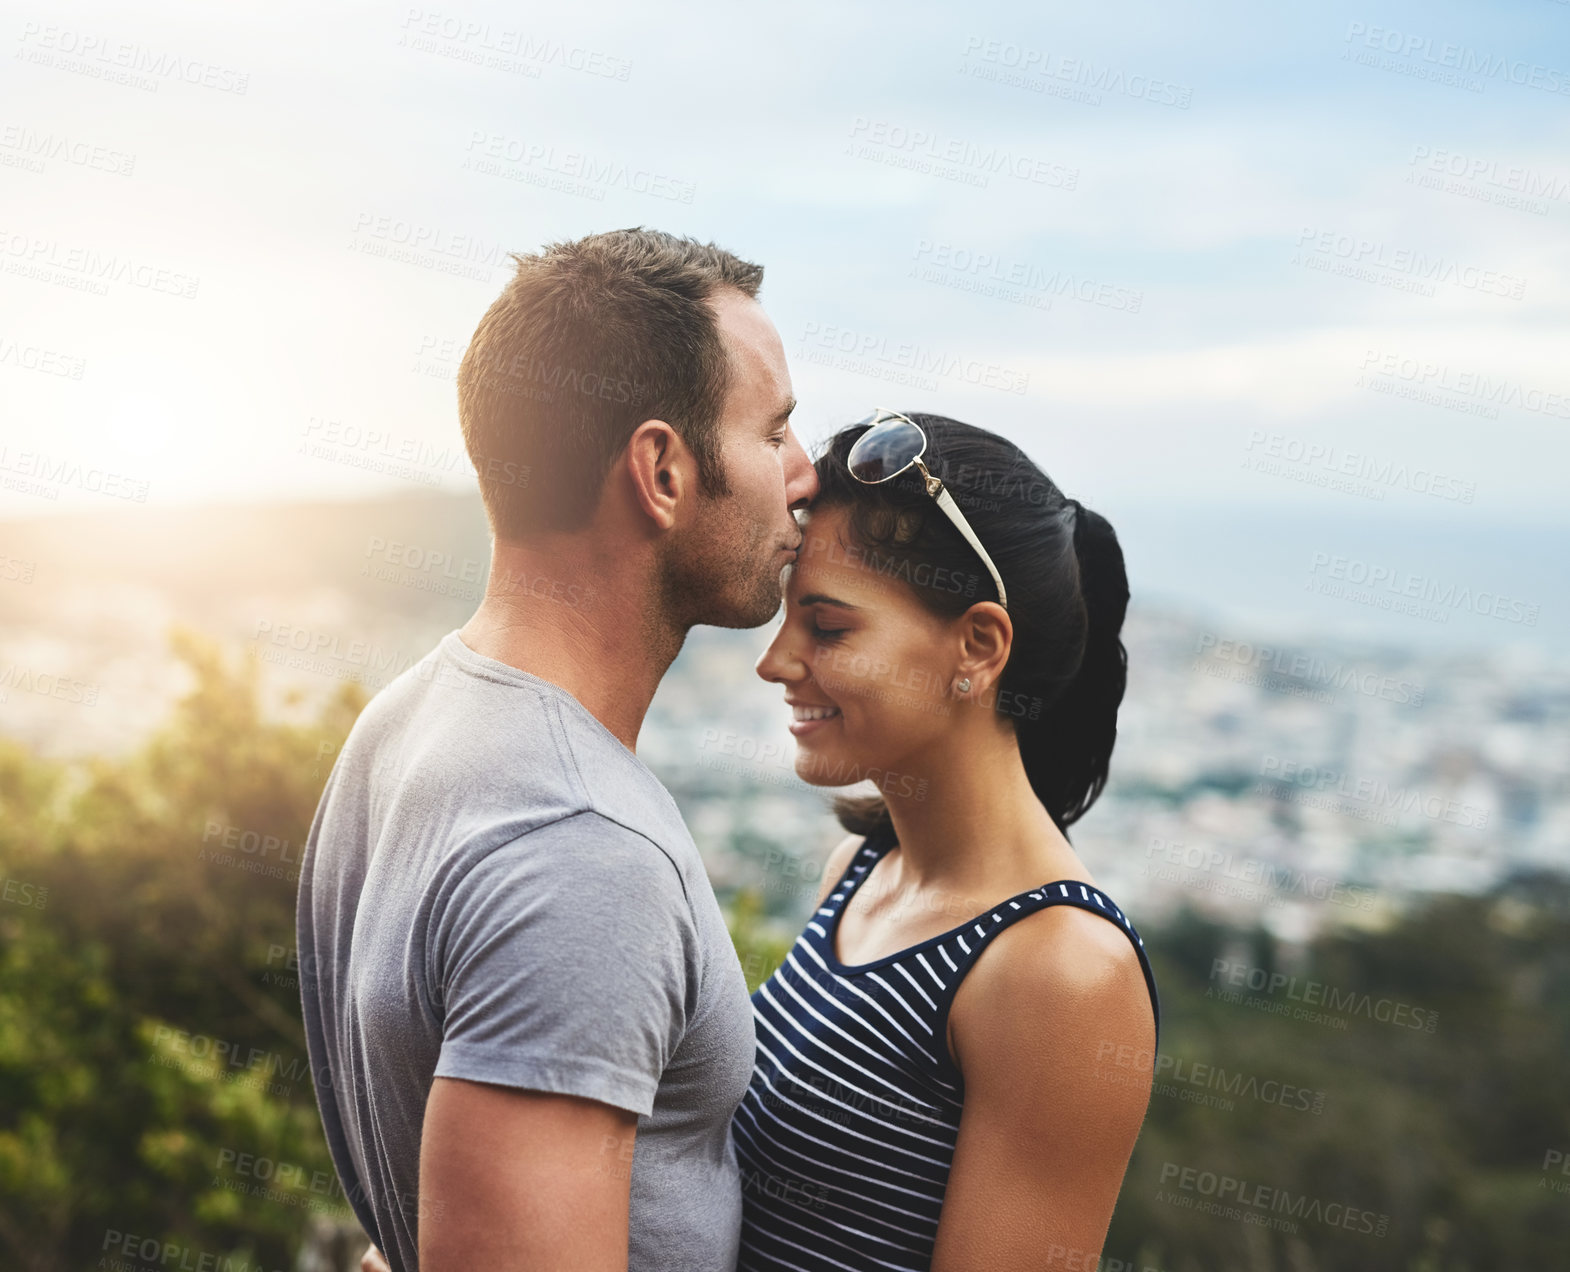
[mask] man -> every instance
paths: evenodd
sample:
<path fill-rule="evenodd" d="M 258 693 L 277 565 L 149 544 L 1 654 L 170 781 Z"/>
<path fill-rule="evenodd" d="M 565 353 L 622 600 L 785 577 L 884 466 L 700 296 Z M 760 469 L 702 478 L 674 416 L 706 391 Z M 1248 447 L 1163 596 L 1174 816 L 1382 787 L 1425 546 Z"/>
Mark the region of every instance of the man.
<path fill-rule="evenodd" d="M 297 920 L 307 1041 L 327 1143 L 357 1215 L 395 1272 L 500 1272 L 512 1268 L 732 1270 L 737 1253 L 741 1195 L 728 1124 L 751 1075 L 755 1039 L 744 979 L 698 853 L 670 796 L 633 752 L 650 699 L 692 625 L 757 627 L 779 610 L 781 573 L 801 541 L 792 510 L 811 501 L 817 479 L 788 422 L 794 401 L 780 337 L 755 299 L 763 270 L 711 245 L 638 228 L 590 236 L 515 259 L 518 273 L 482 319 L 458 372 L 459 415 L 493 534 L 488 592 L 471 620 L 371 700 L 355 725 L 329 778 L 304 854 Z"/>

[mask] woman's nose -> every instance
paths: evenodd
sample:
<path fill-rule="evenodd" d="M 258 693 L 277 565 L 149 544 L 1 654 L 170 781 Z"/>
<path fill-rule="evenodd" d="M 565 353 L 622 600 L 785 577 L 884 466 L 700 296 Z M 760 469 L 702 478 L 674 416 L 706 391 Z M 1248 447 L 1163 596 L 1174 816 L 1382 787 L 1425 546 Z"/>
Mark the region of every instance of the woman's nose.
<path fill-rule="evenodd" d="M 789 646 L 788 624 L 782 623 L 774 638 L 755 664 L 755 673 L 769 683 L 786 683 L 800 679 L 804 669 L 799 660 L 792 655 Z"/>

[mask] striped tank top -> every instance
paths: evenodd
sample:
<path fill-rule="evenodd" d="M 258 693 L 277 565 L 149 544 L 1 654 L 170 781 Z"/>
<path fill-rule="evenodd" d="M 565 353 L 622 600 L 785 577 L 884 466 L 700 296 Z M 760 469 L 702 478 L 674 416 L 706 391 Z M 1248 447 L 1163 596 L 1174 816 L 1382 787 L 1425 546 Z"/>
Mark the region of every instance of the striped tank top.
<path fill-rule="evenodd" d="M 739 1272 L 789 1268 L 801 1272 L 875 1272 L 929 1268 L 962 1111 L 963 1079 L 947 1051 L 947 1015 L 960 981 L 994 936 L 1019 919 L 1052 905 L 1068 904 L 1100 914 L 1126 931 L 1138 954 L 1152 1002 L 1159 1044 L 1160 1010 L 1153 974 L 1136 928 L 1103 892 L 1076 881 L 1059 881 L 1017 895 L 961 926 L 882 959 L 854 966 L 842 965 L 834 955 L 834 934 L 847 901 L 895 839 L 886 825 L 870 835 L 777 970 L 752 996 L 757 1043 L 754 1073 L 731 1125 L 744 1198 Z"/>

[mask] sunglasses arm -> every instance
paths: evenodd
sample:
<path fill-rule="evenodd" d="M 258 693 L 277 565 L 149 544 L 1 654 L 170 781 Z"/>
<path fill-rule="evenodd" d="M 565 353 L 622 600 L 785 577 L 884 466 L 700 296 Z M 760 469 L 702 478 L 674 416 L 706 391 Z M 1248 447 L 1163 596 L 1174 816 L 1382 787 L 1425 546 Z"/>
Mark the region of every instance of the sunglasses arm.
<path fill-rule="evenodd" d="M 928 491 L 983 561 L 990 572 L 998 592 L 1000 605 L 1007 611 L 1006 592 L 999 573 L 990 557 L 982 546 L 965 517 L 942 483 L 941 479 L 923 472 Z"/>

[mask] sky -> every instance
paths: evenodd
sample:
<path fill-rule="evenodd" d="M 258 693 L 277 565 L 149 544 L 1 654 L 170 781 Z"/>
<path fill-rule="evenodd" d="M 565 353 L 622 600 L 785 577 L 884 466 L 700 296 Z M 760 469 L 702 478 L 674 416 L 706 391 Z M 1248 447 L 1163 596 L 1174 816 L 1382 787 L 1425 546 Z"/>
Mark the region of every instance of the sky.
<path fill-rule="evenodd" d="M 875 406 L 941 412 L 1013 437 L 1064 489 L 1112 518 L 1141 581 L 1292 626 L 1310 603 L 1327 624 L 1492 642 L 1568 635 L 1565 475 L 1570 461 L 1570 3 L 1246 5 L 1070 4 L 505 5 L 458 0 L 442 5 L 6 5 L 0 32 L 13 46 L 0 102 L 0 520 L 110 508 L 474 488 L 459 436 L 452 376 L 468 336 L 511 272 L 507 253 L 618 226 L 646 225 L 713 241 L 766 267 L 762 301 L 785 341 L 807 449 Z M 1443 623 L 1325 593 L 1362 570 L 1494 595 Z"/>

